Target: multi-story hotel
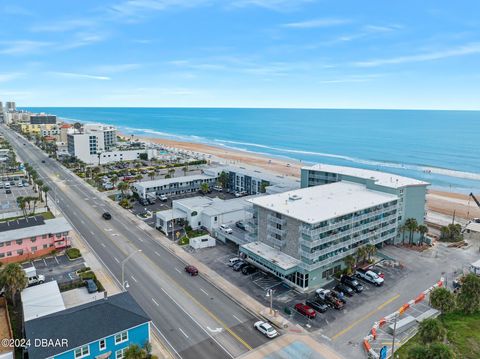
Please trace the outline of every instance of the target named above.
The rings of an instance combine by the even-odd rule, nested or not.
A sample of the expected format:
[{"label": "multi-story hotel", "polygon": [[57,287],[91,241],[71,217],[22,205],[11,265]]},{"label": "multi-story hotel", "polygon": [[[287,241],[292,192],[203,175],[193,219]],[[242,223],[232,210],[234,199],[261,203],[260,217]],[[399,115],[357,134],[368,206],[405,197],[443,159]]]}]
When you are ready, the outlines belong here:
[{"label": "multi-story hotel", "polygon": [[[429,183],[415,179],[394,174],[383,172],[350,167],[321,164],[302,168],[301,175],[301,182],[302,188],[332,183],[340,181],[347,181],[364,184],[368,189],[393,194],[399,197],[398,220],[398,225],[402,226],[408,218],[414,218],[419,225],[424,223],[427,187]],[[414,233],[414,241],[419,240],[420,234]],[[400,241],[400,233],[397,240]]]}]

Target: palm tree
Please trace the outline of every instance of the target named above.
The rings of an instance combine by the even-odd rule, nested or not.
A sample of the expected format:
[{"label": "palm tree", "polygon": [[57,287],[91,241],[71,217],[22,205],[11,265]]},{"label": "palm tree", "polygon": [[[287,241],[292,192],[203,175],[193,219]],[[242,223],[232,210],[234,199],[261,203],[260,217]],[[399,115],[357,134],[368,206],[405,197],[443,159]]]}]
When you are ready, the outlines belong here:
[{"label": "palm tree", "polygon": [[22,211],[25,218],[27,217],[26,206],[25,199],[26,198],[22,196],[18,196],[16,199],[18,206]]},{"label": "palm tree", "polygon": [[182,168],[182,170],[184,174],[184,176],[186,176],[188,171],[188,164],[186,165]]},{"label": "palm tree", "polygon": [[122,195],[123,198],[125,195],[125,191],[128,190],[129,186],[127,182],[122,181],[118,183],[117,189],[121,191]]},{"label": "palm tree", "polygon": [[349,255],[345,257],[344,260],[345,266],[346,264],[348,274],[351,274],[355,265],[356,261],[355,257],[351,255]]},{"label": "palm tree", "polygon": [[399,226],[399,231],[401,232],[402,236],[402,245],[404,245],[405,238],[405,234],[407,229],[404,223],[403,225]]},{"label": "palm tree", "polygon": [[414,218],[409,218],[405,221],[405,225],[409,232],[409,244],[413,244],[413,240],[414,234],[417,229],[418,225],[416,219]]},{"label": "palm tree", "polygon": [[227,188],[228,186],[229,179],[229,175],[224,171],[222,171],[218,178],[218,180],[223,189]]},{"label": "palm tree", "polygon": [[149,178],[152,180],[154,180],[155,176],[155,172],[154,171],[150,171],[148,174]]},{"label": "palm tree", "polygon": [[356,258],[357,264],[364,261],[367,255],[366,249],[365,246],[363,246],[358,248],[356,254]]},{"label": "palm tree", "polygon": [[173,178],[175,174],[175,170],[174,168],[170,168],[168,171],[168,173],[170,176],[170,178]]},{"label": "palm tree", "polygon": [[208,183],[205,182],[200,185],[200,191],[204,194],[208,193],[209,191],[209,187]]},{"label": "palm tree", "polygon": [[118,177],[115,173],[111,178],[111,182],[115,187],[115,183],[116,184],[118,180]]},{"label": "palm tree", "polygon": [[417,230],[420,234],[421,235],[420,240],[420,245],[422,245],[424,241],[425,237],[425,236],[428,232],[428,227],[422,224],[418,226]]},{"label": "palm tree", "polygon": [[5,286],[6,293],[10,294],[12,303],[16,306],[16,293],[24,289],[27,285],[28,281],[26,275],[24,271],[20,265],[16,263],[9,263],[4,267],[0,273],[0,286]]},{"label": "palm tree", "polygon": [[45,196],[45,205],[48,209],[48,204],[47,193],[48,193],[50,189],[47,185],[43,185],[41,189],[44,192]]},{"label": "palm tree", "polygon": [[127,359],[143,359],[147,358],[147,354],[146,351],[136,344],[131,344],[126,350],[124,354],[124,358]]},{"label": "palm tree", "polygon": [[368,257],[368,261],[370,262],[371,258],[371,256],[376,254],[377,250],[376,246],[372,244],[367,244],[365,247],[366,253]]},{"label": "palm tree", "polygon": [[42,191],[41,189],[44,184],[43,180],[39,179],[35,182],[35,183],[37,187],[39,193],[39,197],[40,201],[43,201]]}]

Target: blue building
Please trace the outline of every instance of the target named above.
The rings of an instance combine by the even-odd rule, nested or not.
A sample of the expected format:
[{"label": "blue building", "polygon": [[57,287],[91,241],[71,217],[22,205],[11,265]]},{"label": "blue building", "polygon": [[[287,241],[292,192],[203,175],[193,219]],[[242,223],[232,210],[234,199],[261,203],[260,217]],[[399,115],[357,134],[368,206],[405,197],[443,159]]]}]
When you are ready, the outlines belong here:
[{"label": "blue building", "polygon": [[47,358],[70,359],[91,358],[100,359],[105,358],[120,359],[124,357],[125,350],[132,344],[136,344],[142,347],[146,342],[150,342],[150,319],[127,291],[119,294],[50,314],[39,318],[26,321],[25,326],[26,339],[30,341],[28,353],[30,359],[43,359]]}]

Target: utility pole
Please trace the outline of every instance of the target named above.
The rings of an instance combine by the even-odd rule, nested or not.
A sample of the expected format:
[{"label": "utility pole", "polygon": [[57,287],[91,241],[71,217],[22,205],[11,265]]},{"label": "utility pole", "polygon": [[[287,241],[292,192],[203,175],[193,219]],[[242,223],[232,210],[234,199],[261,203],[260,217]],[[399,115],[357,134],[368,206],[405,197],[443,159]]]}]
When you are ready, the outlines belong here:
[{"label": "utility pole", "polygon": [[393,336],[392,341],[392,353],[391,358],[394,359],[396,358],[394,356],[395,352],[395,345],[396,327],[397,323],[398,315],[395,315],[394,320]]}]

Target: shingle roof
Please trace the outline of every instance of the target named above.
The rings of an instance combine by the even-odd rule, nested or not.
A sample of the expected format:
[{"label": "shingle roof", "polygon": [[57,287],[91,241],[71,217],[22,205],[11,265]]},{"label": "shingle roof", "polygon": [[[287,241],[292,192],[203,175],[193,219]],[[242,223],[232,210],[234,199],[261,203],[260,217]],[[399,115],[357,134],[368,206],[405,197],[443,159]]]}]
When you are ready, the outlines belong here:
[{"label": "shingle roof", "polygon": [[149,317],[127,291],[104,299],[98,300],[25,322],[25,336],[33,342],[35,338],[50,339],[56,340],[64,338],[68,340],[68,348],[56,347],[36,347],[32,345],[28,350],[29,358],[33,359],[50,357],[57,354],[69,351],[75,348],[133,327],[149,322]]}]

